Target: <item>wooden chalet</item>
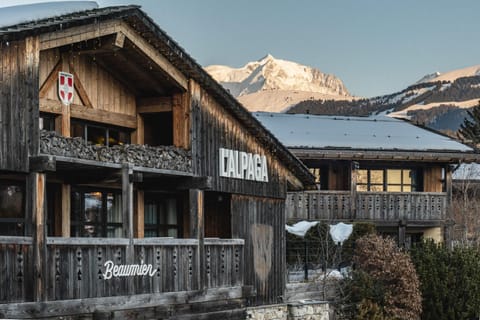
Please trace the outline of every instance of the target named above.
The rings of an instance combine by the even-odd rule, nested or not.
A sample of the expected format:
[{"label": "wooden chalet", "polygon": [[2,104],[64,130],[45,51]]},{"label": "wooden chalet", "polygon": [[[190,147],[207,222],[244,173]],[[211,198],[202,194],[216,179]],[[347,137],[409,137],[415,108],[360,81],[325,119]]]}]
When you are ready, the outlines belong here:
[{"label": "wooden chalet", "polygon": [[242,318],[245,305],[273,304],[281,301],[285,288],[285,199],[288,191],[297,191],[314,184],[314,178],[305,166],[209,75],[172,39],[136,6],[119,6],[81,11],[0,28],[0,318],[35,318],[83,315],[81,319],[138,318],[186,319],[192,317]]},{"label": "wooden chalet", "polygon": [[300,159],[308,166],[316,178],[317,190],[311,191],[289,193],[287,199],[287,220],[315,220],[352,222],[359,221],[375,223],[379,231],[396,237],[401,245],[407,245],[422,238],[432,238],[438,241],[450,241],[453,222],[452,207],[452,170],[455,164],[478,161],[480,157],[473,149],[448,137],[414,125],[406,121],[383,116],[369,117],[353,117],[260,113],[255,113],[256,118],[261,122]]}]

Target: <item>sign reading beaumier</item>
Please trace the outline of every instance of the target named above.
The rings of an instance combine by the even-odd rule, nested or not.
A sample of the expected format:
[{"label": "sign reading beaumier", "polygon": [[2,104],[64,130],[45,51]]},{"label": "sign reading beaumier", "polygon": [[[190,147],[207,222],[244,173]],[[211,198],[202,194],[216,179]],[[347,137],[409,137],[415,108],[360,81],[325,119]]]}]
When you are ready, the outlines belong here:
[{"label": "sign reading beaumier", "polygon": [[262,182],[268,182],[268,172],[266,156],[264,155],[254,154],[230,149],[220,148],[219,151],[219,160],[220,176],[239,179],[250,180]]},{"label": "sign reading beaumier", "polygon": [[105,269],[105,273],[103,273],[103,278],[106,280],[110,279],[113,277],[124,277],[139,276],[143,276],[147,275],[151,277],[155,275],[157,271],[151,264],[144,264],[143,261],[139,264],[119,265],[115,265],[113,261],[109,260],[104,263]]}]

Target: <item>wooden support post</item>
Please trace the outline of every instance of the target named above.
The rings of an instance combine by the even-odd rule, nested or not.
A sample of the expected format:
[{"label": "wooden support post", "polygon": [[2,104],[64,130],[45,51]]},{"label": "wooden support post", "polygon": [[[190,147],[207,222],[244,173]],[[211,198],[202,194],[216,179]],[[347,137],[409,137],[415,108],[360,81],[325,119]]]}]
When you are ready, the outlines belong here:
[{"label": "wooden support post", "polygon": [[71,233],[71,196],[71,188],[69,184],[62,184],[61,189],[61,237],[70,237]]},{"label": "wooden support post", "polygon": [[34,301],[45,301],[47,297],[46,294],[47,254],[46,239],[46,222],[45,205],[46,177],[45,173],[38,173],[34,172],[29,174],[28,182],[29,192],[29,207],[31,210],[33,229],[33,278],[33,297]]},{"label": "wooden support post", "polygon": [[398,246],[404,248],[406,244],[406,220],[402,219],[399,221],[398,234]]},{"label": "wooden support post", "polygon": [[[70,137],[70,126],[71,110],[70,105],[63,105],[62,103],[62,112],[60,117],[58,117],[58,120],[56,124],[57,127],[60,127],[60,132],[62,136],[66,137]],[[63,55],[62,53],[61,63],[61,67],[62,71],[67,72],[71,71],[70,70],[69,63],[69,58],[68,54],[64,53]]]},{"label": "wooden support post", "polygon": [[[121,171],[122,171],[122,215],[123,221],[124,237],[129,239],[129,244],[126,249],[126,264],[134,264],[134,255],[133,232],[133,164],[123,164]],[[134,293],[134,277],[129,277],[127,281],[127,289],[130,295]]]},{"label": "wooden support post", "polygon": [[136,212],[135,225],[135,229],[134,236],[137,238],[144,238],[144,191],[142,190],[137,190]]},{"label": "wooden support post", "polygon": [[359,167],[359,166],[358,162],[353,161],[352,160],[351,165],[350,192],[350,217],[351,219],[355,219],[357,215],[357,171]]},{"label": "wooden support post", "polygon": [[190,189],[189,192],[190,214],[190,237],[197,239],[199,244],[197,258],[197,263],[198,267],[197,271],[199,275],[198,280],[199,280],[198,287],[199,290],[202,290],[206,288],[206,284],[205,279],[206,279],[205,270],[205,261],[204,238],[204,191],[197,189]]},{"label": "wooden support post", "polygon": [[445,191],[447,195],[446,204],[446,208],[445,225],[444,240],[447,248],[453,248],[453,232],[454,222],[452,204],[452,193],[453,195],[452,186],[452,168],[449,164],[445,168]]}]

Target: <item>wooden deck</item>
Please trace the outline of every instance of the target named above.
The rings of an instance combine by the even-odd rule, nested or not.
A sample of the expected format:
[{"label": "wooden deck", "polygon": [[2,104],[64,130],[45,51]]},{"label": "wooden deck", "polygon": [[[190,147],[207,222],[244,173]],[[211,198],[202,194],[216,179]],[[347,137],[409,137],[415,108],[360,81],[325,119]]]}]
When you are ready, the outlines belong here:
[{"label": "wooden deck", "polygon": [[287,220],[298,220],[302,219],[311,220],[355,220],[370,221],[375,223],[396,222],[403,220],[411,221],[420,223],[424,222],[441,221],[446,219],[447,207],[447,193],[421,192],[362,192],[352,193],[349,191],[306,191],[308,192],[289,193],[287,197],[286,206]]}]

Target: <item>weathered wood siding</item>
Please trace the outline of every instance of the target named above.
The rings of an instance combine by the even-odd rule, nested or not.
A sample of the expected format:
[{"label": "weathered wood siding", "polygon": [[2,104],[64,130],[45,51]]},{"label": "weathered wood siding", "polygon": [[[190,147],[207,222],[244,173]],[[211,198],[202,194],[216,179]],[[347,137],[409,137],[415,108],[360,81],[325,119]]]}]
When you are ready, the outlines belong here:
[{"label": "weathered wood siding", "polygon": [[[79,77],[74,81],[79,81],[85,90],[85,92],[92,104],[93,109],[134,116],[136,115],[136,107],[135,96],[123,85],[87,55],[61,54],[57,48],[40,52],[40,59],[39,86],[43,84],[59,62],[62,64],[62,71],[69,72],[74,72]],[[42,97],[50,100],[59,100],[58,95],[58,89],[56,81]],[[74,104],[83,105],[78,90],[75,89]],[[74,70],[70,70],[69,62],[70,62]],[[70,61],[62,61],[66,59]]]},{"label": "weathered wood siding", "polygon": [[[277,159],[273,156],[271,151],[266,149],[263,145],[242,126],[240,122],[231,115],[208,94],[192,81],[191,85],[192,129],[192,153],[194,173],[213,177],[213,190],[223,192],[245,194],[261,196],[284,198],[286,190],[286,177],[288,172]],[[219,177],[219,148],[224,148],[247,152],[266,156],[267,162],[269,179],[268,183],[229,178]]]},{"label": "weathered wood siding", "polygon": [[426,167],[428,168],[424,168],[424,176],[423,178],[424,182],[423,191],[428,192],[442,192],[443,187],[442,174],[442,168],[440,167]]},{"label": "weathered wood siding", "polygon": [[15,237],[0,237],[0,304],[8,302],[10,303],[17,302],[32,301],[33,297],[33,279],[32,242],[31,238]]},{"label": "weathered wood siding", "polygon": [[284,229],[285,221],[285,203],[283,199],[270,199],[237,195],[232,195],[232,199],[231,203],[233,215],[232,220],[232,234],[234,238],[241,238],[245,239],[244,255],[246,260],[244,279],[245,284],[254,286],[257,294],[252,303],[257,305],[261,304],[278,303],[284,293],[286,272],[285,261],[285,233]]},{"label": "weathered wood siding", "polygon": [[204,243],[205,245],[205,262],[206,284],[207,288],[226,287],[231,287],[241,285],[243,284],[244,266],[243,249],[244,241],[240,239],[210,239],[206,238]]},{"label": "weathered wood siding", "polygon": [[7,42],[0,43],[0,162],[0,170],[28,171],[28,161],[29,155],[36,155],[38,151],[38,67],[39,60],[38,38],[34,37],[29,37],[21,41]]}]

